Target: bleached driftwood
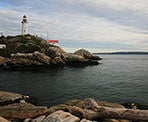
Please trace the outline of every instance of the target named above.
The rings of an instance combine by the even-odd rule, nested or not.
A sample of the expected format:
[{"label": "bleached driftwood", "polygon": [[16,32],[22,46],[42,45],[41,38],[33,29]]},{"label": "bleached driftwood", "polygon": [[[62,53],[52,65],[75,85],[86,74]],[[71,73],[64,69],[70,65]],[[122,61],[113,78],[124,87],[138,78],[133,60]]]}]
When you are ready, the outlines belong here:
[{"label": "bleached driftwood", "polygon": [[[89,120],[91,117],[91,119],[95,118],[93,119],[98,118],[107,118],[112,119],[110,118],[119,119],[123,119],[132,120],[136,121],[134,120],[148,121],[148,110],[141,110],[135,109],[119,108],[113,108],[109,107],[99,106],[95,100],[90,98],[86,99],[84,101],[84,110],[87,109],[92,110],[95,112],[91,114],[86,113],[89,111],[84,111],[83,113],[85,117],[85,114],[87,114],[86,116]],[[89,116],[90,114],[90,118]]]},{"label": "bleached driftwood", "polygon": [[63,110],[65,110],[76,116],[77,116],[82,119],[84,118],[90,120],[109,119],[122,119],[126,120],[141,121],[145,121],[147,122],[148,120],[148,110],[129,109],[125,108],[116,108],[101,106],[99,106],[95,100],[90,98],[89,99],[85,99],[83,104],[83,108],[81,108],[74,106],[65,106]]}]

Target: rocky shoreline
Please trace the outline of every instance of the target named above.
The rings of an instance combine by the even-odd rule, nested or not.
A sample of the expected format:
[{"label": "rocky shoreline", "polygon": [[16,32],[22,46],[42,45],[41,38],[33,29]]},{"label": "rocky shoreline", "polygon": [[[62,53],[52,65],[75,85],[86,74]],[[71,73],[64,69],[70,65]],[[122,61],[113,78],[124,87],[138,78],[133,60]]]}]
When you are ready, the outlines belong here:
[{"label": "rocky shoreline", "polygon": [[[82,100],[71,100],[62,104],[54,106],[37,106],[34,98],[17,93],[6,92],[4,91],[0,91],[0,122],[144,122],[148,121],[148,110],[137,110],[137,106],[133,104],[133,106],[128,105],[134,109],[128,109],[124,106],[120,104],[101,101],[97,101],[91,98],[89,98]],[[0,48],[0,70],[26,70],[31,69],[35,70],[36,69],[57,67],[72,66],[79,66],[98,65],[100,60],[103,58],[94,55],[86,50],[81,49],[71,54],[66,52],[58,46],[52,45],[45,40],[39,37],[33,36],[28,34],[23,36],[21,35],[16,36],[0,37],[0,44],[6,45],[6,48]]]},{"label": "rocky shoreline", "polygon": [[6,45],[6,48],[0,49],[0,69],[25,69],[32,68],[32,69],[36,68],[40,68],[59,67],[64,67],[65,65],[72,66],[82,66],[93,65],[97,65],[99,64],[99,60],[102,60],[102,58],[98,56],[96,56],[86,50],[82,49],[79,50],[71,54],[70,54],[66,52],[58,46],[52,45],[50,44],[45,40],[41,38],[33,36],[28,34],[28,35],[21,36],[23,35],[14,36],[2,37],[0,39],[0,44],[2,44]]},{"label": "rocky shoreline", "polygon": [[[94,108],[92,107],[94,103],[93,102],[95,101],[97,105],[95,106],[107,107],[105,108],[113,109],[113,110],[117,108],[122,110],[123,109],[124,111],[125,107],[122,105],[117,103],[113,103],[101,101],[96,101],[90,98],[83,100],[71,100],[62,104],[50,107],[44,106],[37,106],[33,105],[33,102],[29,96],[21,95],[22,94],[8,92],[0,91],[0,122],[133,122],[131,121],[122,119],[108,118],[104,118],[102,114],[101,113],[98,118],[97,116],[98,116]],[[88,100],[93,101],[91,105],[90,104],[88,108]],[[143,122],[141,121],[135,121],[138,122]],[[146,122],[148,120],[144,121]]]}]

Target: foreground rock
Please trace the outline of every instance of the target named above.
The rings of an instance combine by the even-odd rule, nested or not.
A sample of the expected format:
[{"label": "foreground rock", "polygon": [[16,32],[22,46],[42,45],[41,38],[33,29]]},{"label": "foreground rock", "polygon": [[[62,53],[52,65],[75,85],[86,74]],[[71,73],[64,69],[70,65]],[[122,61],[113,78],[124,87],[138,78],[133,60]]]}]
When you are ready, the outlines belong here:
[{"label": "foreground rock", "polygon": [[[51,108],[51,112],[52,111],[55,109],[57,112],[58,108],[61,109],[63,108],[63,110],[67,111],[76,116],[82,119],[84,118],[90,120],[94,120],[104,122],[130,122],[127,120],[119,120],[122,119],[127,119],[140,122],[143,121],[148,121],[148,110],[143,110],[127,109],[122,106],[123,105],[118,104],[110,103],[112,104],[105,102],[106,103],[101,102],[100,105],[95,100],[91,99],[85,99],[84,101],[80,101],[76,102],[76,101],[68,103],[69,104],[63,105],[63,104],[56,107]],[[102,104],[106,105],[108,106],[102,106]],[[75,104],[74,106],[70,106],[73,104]],[[115,106],[113,105],[117,105],[117,107]]]},{"label": "foreground rock", "polygon": [[[83,119],[79,122],[92,122],[92,121],[84,119]],[[93,122],[95,122],[94,120]]]},{"label": "foreground rock", "polygon": [[[54,106],[50,108],[49,109],[49,113],[52,113],[56,111],[61,110],[66,111],[78,117],[84,121],[85,122],[85,121],[88,122],[92,122],[93,119],[93,122],[129,122],[128,120],[114,119],[106,119],[108,118],[101,119],[100,117],[98,118],[91,118],[92,115],[92,117],[97,115],[96,112],[92,111],[94,110],[85,109],[86,105],[85,107],[85,100],[71,100],[65,103],[66,104],[62,104],[55,106]],[[120,104],[116,103],[104,102],[105,101],[100,101],[96,103],[99,104],[97,105],[104,107],[119,108],[126,108]]]},{"label": "foreground rock", "polygon": [[[31,120],[31,119],[28,121],[37,122],[43,122],[43,121],[46,117],[47,116],[43,115],[41,116],[40,116],[36,118]],[[26,120],[26,122],[27,122],[27,121]]]},{"label": "foreground rock", "polygon": [[23,102],[19,102],[21,103],[8,104],[10,105],[2,106],[0,108],[0,116],[4,117],[5,118],[10,120],[21,119],[30,118],[34,118],[48,113],[48,111],[47,107],[41,106],[35,106],[29,103]]},{"label": "foreground rock", "polygon": [[11,122],[9,121],[4,118],[0,116],[0,122]]},{"label": "foreground rock", "polygon": [[0,91],[0,106],[6,105],[14,103],[17,103],[21,100],[29,100],[29,96],[22,95],[17,93],[8,92]]},{"label": "foreground rock", "polygon": [[60,110],[58,111],[57,111],[51,114],[44,119],[43,122],[80,122],[80,119],[77,117],[67,112],[65,112],[61,110]]},{"label": "foreground rock", "polygon": [[[148,110],[142,110],[128,109],[121,105],[117,103],[101,102],[97,102],[93,99],[89,98],[90,99],[80,100],[72,100],[62,104],[48,108],[44,106],[36,106],[27,102],[26,103],[26,99],[22,99],[22,95],[16,93],[2,92],[1,90],[0,95],[0,101],[4,102],[8,103],[7,104],[0,105],[0,122],[2,119],[2,122],[7,122],[13,120],[13,122],[15,121],[34,122],[129,122],[129,120],[135,120],[139,122],[146,121],[148,121]],[[6,102],[10,100],[14,101],[16,102],[10,103]],[[124,119],[130,119],[128,120],[122,120]],[[17,103],[15,100],[17,99]]]}]

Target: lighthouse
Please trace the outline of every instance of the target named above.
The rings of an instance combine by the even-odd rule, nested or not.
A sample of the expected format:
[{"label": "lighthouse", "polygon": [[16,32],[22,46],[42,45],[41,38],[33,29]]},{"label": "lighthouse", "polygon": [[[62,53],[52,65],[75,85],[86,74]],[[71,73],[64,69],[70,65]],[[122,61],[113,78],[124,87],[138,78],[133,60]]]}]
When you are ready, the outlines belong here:
[{"label": "lighthouse", "polygon": [[27,28],[28,30],[27,26],[28,22],[27,20],[27,16],[25,14],[23,17],[22,23],[21,21],[22,25],[22,35],[26,35],[27,33]]}]

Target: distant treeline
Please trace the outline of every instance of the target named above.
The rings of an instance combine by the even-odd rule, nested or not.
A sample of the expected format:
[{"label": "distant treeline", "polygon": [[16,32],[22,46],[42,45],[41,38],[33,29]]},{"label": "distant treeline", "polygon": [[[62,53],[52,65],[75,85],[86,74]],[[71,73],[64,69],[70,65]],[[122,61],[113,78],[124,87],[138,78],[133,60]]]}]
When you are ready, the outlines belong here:
[{"label": "distant treeline", "polygon": [[148,52],[113,52],[109,53],[93,53],[96,54],[113,54],[111,55],[116,54],[121,54],[128,55],[126,54],[131,55],[129,54],[134,55],[148,55]]}]

